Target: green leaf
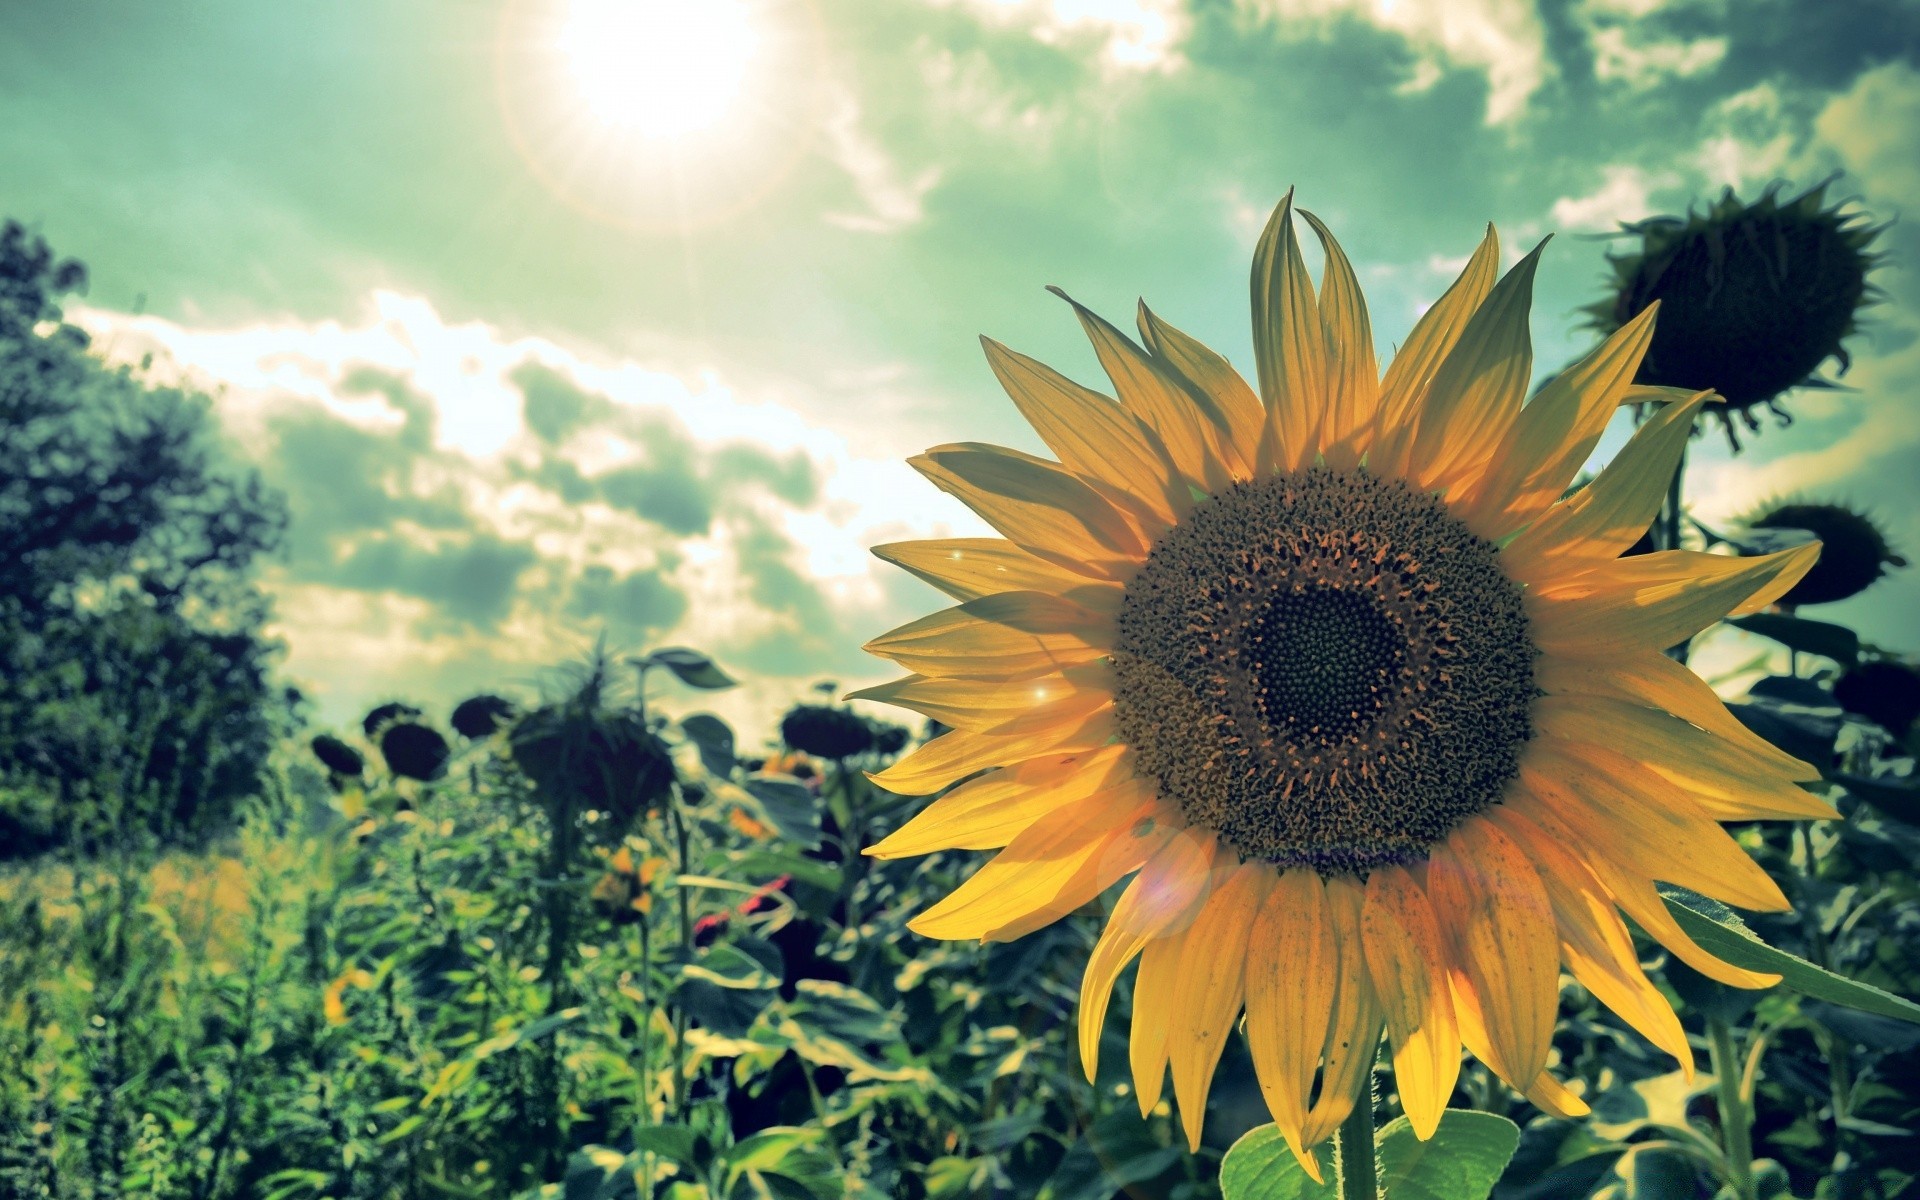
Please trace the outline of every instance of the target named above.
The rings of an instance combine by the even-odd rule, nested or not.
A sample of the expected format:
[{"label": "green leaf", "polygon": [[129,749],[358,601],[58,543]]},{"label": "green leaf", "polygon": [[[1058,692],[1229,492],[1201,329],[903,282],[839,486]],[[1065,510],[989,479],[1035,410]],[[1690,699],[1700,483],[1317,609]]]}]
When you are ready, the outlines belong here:
[{"label": "green leaf", "polygon": [[1330,1153],[1320,1154],[1326,1182],[1316,1183],[1299,1164],[1275,1125],[1267,1124],[1249,1131],[1230,1148],[1221,1163],[1220,1184],[1223,1200],[1339,1200],[1339,1189]]},{"label": "green leaf", "polygon": [[1747,631],[1768,638],[1797,651],[1819,655],[1851,667],[1857,662],[1860,645],[1858,635],[1846,626],[1776,613],[1761,613],[1729,619],[1728,623]]},{"label": "green leaf", "polygon": [[680,721],[681,730],[696,747],[704,767],[709,774],[721,779],[727,779],[736,765],[734,732],[722,719],[710,713],[695,713]]},{"label": "green leaf", "polygon": [[719,690],[734,687],[736,682],[716,665],[708,656],[692,649],[683,647],[671,647],[654,651],[640,661],[645,665],[657,665],[667,667],[681,682],[693,687],[708,690]]},{"label": "green leaf", "polygon": [[1848,792],[1866,802],[1882,814],[1908,824],[1920,825],[1920,787],[1907,786],[1855,774],[1837,773],[1829,777],[1844,786]]},{"label": "green leaf", "polygon": [[631,1134],[635,1151],[645,1151],[695,1170],[701,1166],[698,1141],[695,1131],[689,1127],[678,1125],[652,1125],[635,1128]]},{"label": "green leaf", "polygon": [[1511,1121],[1495,1114],[1462,1110],[1446,1110],[1434,1135],[1422,1143],[1404,1115],[1390,1122],[1376,1134],[1376,1152],[1380,1185],[1386,1200],[1486,1200],[1519,1143],[1520,1129]]},{"label": "green leaf", "polygon": [[1145,1184],[1180,1164],[1187,1157],[1184,1147],[1162,1145],[1154,1136],[1152,1126],[1129,1111],[1119,1109],[1097,1120],[1066,1153],[1040,1190],[1041,1200],[1114,1200],[1115,1194],[1162,1195],[1134,1185]]},{"label": "green leaf", "polygon": [[809,849],[819,847],[821,840],[820,804],[813,793],[796,780],[764,777],[757,777],[746,780],[745,788],[759,803],[774,826],[787,842]]},{"label": "green leaf", "polygon": [[1671,912],[1684,931],[1710,953],[1737,967],[1782,975],[1784,986],[1829,1003],[1920,1024],[1920,1005],[1876,987],[1840,976],[1760,941],[1731,910],[1713,900],[1681,888],[1662,884],[1660,889]]}]

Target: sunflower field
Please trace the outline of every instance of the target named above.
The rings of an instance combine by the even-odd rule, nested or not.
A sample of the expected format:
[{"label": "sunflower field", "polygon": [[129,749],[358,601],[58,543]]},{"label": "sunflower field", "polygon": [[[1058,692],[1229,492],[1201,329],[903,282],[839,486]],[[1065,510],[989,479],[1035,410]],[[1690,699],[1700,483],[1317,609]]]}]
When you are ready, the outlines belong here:
[{"label": "sunflower field", "polygon": [[[954,602],[868,643],[904,677],[850,693],[827,681],[770,729],[736,730],[700,702],[736,685],[725,664],[686,646],[594,655],[558,673],[543,697],[378,706],[355,728],[289,736],[235,819],[186,847],[140,825],[60,844],[58,804],[35,809],[47,850],[0,868],[0,1198],[750,1200],[1885,1200],[1920,1196],[1920,671],[1818,613],[1906,564],[1870,516],[1825,497],[1794,497],[1722,529],[1688,509],[1690,439],[1742,435],[1834,358],[1871,295],[1875,229],[1813,191],[1632,225],[1590,352],[1534,389],[1528,310],[1539,246],[1506,269],[1492,230],[1388,363],[1377,363],[1361,285],[1329,228],[1283,199],[1254,250],[1252,378],[1142,304],[1138,338],[1073,304],[1112,387],[1108,397],[990,340],[988,364],[1054,458],[958,441],[913,461],[1001,536],[888,543],[875,550]],[[1703,677],[1693,651],[1732,630],[1765,649],[1735,671]],[[1630,406],[1636,431],[1597,476],[1582,471],[1610,419]],[[1308,273],[1295,221],[1320,243],[1324,273]]]}]

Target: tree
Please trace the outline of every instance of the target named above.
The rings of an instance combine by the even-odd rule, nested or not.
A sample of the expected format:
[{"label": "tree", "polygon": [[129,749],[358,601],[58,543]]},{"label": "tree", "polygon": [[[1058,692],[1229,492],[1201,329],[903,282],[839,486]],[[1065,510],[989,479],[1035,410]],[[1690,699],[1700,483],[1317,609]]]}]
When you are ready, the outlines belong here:
[{"label": "tree", "polygon": [[242,798],[255,791],[288,707],[269,676],[278,647],[261,633],[269,609],[251,574],[257,557],[277,546],[285,528],[285,505],[253,474],[227,465],[203,396],[151,384],[129,368],[110,366],[92,352],[85,332],[63,321],[60,300],[85,286],[86,270],[10,220],[0,230],[0,680],[0,858],[26,855],[66,842],[82,849],[131,835],[176,840],[217,830]]}]

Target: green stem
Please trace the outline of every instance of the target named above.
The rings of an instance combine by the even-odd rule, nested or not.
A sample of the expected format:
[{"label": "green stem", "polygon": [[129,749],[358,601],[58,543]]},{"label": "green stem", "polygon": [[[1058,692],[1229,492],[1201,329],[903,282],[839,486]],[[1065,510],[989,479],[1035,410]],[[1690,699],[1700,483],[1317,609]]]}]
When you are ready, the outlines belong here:
[{"label": "green stem", "polygon": [[1751,1113],[1741,1085],[1743,1062],[1735,1047],[1731,1024],[1723,1017],[1711,1015],[1707,1021],[1710,1044],[1710,1060],[1716,1079],[1721,1124],[1730,1186],[1735,1200],[1757,1200],[1752,1172]]},{"label": "green stem", "polygon": [[[1661,512],[1652,530],[1652,538],[1655,550],[1677,550],[1681,548],[1681,534],[1684,517],[1684,481],[1687,463],[1685,447],[1675,468]],[[1684,641],[1667,652],[1678,662],[1687,663],[1690,651],[1690,643]]]},{"label": "green stem", "polygon": [[1342,1123],[1337,1134],[1338,1169],[1341,1200],[1378,1200],[1377,1167],[1375,1153],[1373,1110],[1374,1106],[1373,1084],[1370,1077],[1361,1089],[1352,1111]]},{"label": "green stem", "polygon": [[[684,1118],[687,1107],[688,1082],[685,1076],[685,1039],[687,1027],[686,1012],[675,1004],[673,1018],[674,1029],[673,1068],[674,1110],[676,1119]],[[679,872],[683,876],[690,873],[690,838],[681,808],[684,803],[684,795],[676,786],[669,800],[668,809],[677,844]],[[693,928],[688,891],[685,886],[676,883],[681,939],[681,953],[690,958],[694,951]]]}]

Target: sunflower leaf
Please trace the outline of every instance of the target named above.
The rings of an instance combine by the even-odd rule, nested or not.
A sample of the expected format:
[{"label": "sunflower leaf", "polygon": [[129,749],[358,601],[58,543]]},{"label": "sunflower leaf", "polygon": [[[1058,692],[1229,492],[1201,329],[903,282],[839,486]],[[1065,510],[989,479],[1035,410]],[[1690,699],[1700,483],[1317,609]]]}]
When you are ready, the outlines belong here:
[{"label": "sunflower leaf", "polygon": [[1773,640],[1793,650],[1823,656],[1847,666],[1855,665],[1860,646],[1858,635],[1854,631],[1838,624],[1776,613],[1758,613],[1749,616],[1729,618],[1728,623],[1744,630]]},{"label": "sunflower leaf", "polygon": [[[1223,1200],[1338,1200],[1340,1183],[1333,1169],[1324,1170],[1325,1182],[1316,1183],[1294,1157],[1276,1126],[1268,1123],[1251,1130],[1232,1146],[1222,1160],[1219,1181]],[[1333,1156],[1323,1152],[1322,1162]]]},{"label": "sunflower leaf", "polygon": [[1380,1189],[1386,1200],[1486,1200],[1518,1146],[1521,1131],[1515,1123],[1496,1114],[1451,1109],[1444,1112],[1434,1136],[1422,1142],[1404,1115],[1388,1123],[1375,1136]]},{"label": "sunflower leaf", "polygon": [[1781,974],[1782,985],[1817,999],[1856,1010],[1920,1024],[1920,1005],[1868,984],[1846,978],[1760,941],[1732,911],[1718,902],[1684,889],[1662,884],[1660,890],[1679,926],[1708,952],[1733,965],[1755,971]]}]

